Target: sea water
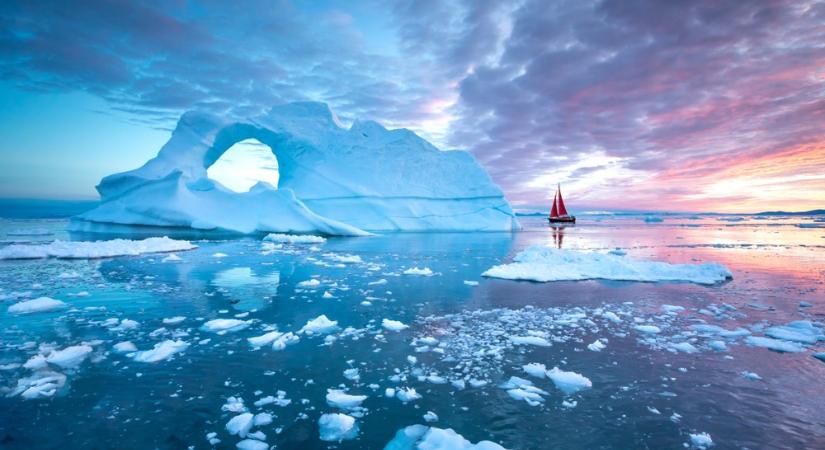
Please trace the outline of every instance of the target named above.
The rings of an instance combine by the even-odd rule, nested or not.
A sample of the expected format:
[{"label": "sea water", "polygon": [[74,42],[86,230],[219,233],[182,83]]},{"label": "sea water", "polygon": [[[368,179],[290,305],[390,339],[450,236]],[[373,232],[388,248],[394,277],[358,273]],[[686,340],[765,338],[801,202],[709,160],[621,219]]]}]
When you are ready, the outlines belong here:
[{"label": "sea water", "polygon": [[[193,238],[193,251],[91,260],[0,260],[0,447],[7,449],[72,448],[232,448],[243,439],[226,424],[243,413],[263,414],[252,438],[281,449],[383,448],[401,428],[418,423],[454,431],[472,442],[488,439],[509,449],[679,448],[703,443],[691,437],[707,433],[716,448],[823,448],[825,444],[825,363],[812,356],[825,350],[825,340],[802,345],[799,353],[781,353],[748,344],[748,337],[765,337],[770,327],[806,319],[819,331],[825,311],[825,230],[813,218],[663,216],[661,223],[638,216],[580,216],[576,226],[550,228],[541,217],[522,217],[525,230],[517,233],[394,234],[360,238],[329,238],[323,244],[263,245],[261,236],[226,239]],[[715,285],[589,281],[540,283],[487,279],[480,274],[534,243],[574,250],[625,253],[625,257],[683,263],[719,262],[732,270],[733,280]],[[19,381],[37,371],[22,366],[34,356],[74,346],[91,349],[75,367],[46,366],[67,378],[53,395],[27,400],[13,393]],[[2,244],[101,237],[65,234],[65,219],[7,219],[0,222]],[[141,352],[167,341],[186,343],[185,348],[155,362],[142,362],[131,352],[118,352],[113,345],[130,341]],[[9,314],[8,305],[43,296],[64,301],[67,308],[25,315]],[[352,416],[358,429],[321,441],[320,416],[335,413]],[[293,333],[297,340],[278,348],[253,346],[247,339],[274,332]],[[585,377],[591,383],[572,390],[546,377],[553,368]],[[350,408],[326,401],[329,389],[368,397]],[[538,399],[528,404],[514,388],[511,376],[530,381]],[[335,328],[311,334],[300,330],[323,315]]]}]

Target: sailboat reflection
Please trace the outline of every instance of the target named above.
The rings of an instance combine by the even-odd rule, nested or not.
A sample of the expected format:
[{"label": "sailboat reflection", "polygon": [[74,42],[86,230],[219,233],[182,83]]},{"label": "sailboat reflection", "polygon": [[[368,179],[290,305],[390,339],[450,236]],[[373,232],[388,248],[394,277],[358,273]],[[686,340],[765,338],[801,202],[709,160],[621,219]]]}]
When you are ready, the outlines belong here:
[{"label": "sailboat reflection", "polygon": [[551,226],[552,233],[554,244],[558,249],[562,248],[564,236],[564,232],[565,226]]}]

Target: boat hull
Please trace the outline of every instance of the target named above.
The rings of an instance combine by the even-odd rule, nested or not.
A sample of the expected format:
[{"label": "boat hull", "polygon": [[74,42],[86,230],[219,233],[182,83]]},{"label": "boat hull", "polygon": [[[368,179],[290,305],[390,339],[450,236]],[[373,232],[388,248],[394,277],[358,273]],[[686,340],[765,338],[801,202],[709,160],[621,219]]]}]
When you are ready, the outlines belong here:
[{"label": "boat hull", "polygon": [[548,222],[552,224],[555,223],[573,223],[577,222],[575,216],[565,216],[567,217],[562,217],[548,218]]}]

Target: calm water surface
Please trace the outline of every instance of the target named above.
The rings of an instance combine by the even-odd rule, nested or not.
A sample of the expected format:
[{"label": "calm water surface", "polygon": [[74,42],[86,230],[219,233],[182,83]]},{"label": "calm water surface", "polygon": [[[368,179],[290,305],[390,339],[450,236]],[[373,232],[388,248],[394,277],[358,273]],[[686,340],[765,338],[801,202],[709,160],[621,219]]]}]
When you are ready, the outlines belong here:
[{"label": "calm water surface", "polygon": [[[660,223],[645,223],[640,216],[599,216],[563,229],[548,229],[541,218],[522,218],[526,230],[518,233],[388,235],[365,238],[334,238],[317,247],[289,246],[263,253],[260,238],[197,241],[198,250],[177,253],[181,261],[164,261],[164,254],[94,260],[0,261],[0,449],[62,449],[233,448],[240,439],[227,433],[223,425],[236,414],[221,410],[228,397],[240,397],[251,412],[272,412],[274,423],[260,427],[270,445],[283,449],[380,449],[404,426],[425,422],[422,416],[430,410],[439,416],[433,426],[453,429],[474,443],[485,438],[511,449],[683,449],[692,433],[709,432],[717,449],[825,448],[825,365],[811,355],[825,350],[823,340],[799,353],[779,353],[745,344],[742,338],[727,340],[727,351],[714,351],[690,326],[705,323],[732,329],[744,327],[759,337],[764,327],[802,319],[821,324],[825,313],[825,231],[809,218],[738,219],[667,217]],[[485,279],[480,274],[531,244],[590,250],[626,249],[629,257],[679,262],[721,262],[735,274],[732,281],[716,286],[596,281],[540,283]],[[29,371],[21,367],[45,343],[61,348],[86,342],[95,350],[77,369],[65,370],[67,384],[52,398],[29,400],[6,396]],[[320,441],[318,419],[322,413],[342,412],[324,401],[329,388],[367,395],[357,437],[339,442]],[[94,238],[65,234],[65,220],[6,220],[0,222],[0,243]],[[308,321],[323,314],[341,326],[328,336],[301,336],[300,342],[281,350],[253,349],[246,339],[273,329],[296,332]],[[179,339],[191,344],[185,352],[158,363],[139,363],[112,350],[112,344],[129,340],[143,351],[166,339]],[[592,381],[592,388],[567,396],[546,379],[531,378],[521,368],[529,362],[581,373]],[[69,310],[20,316],[7,314],[8,304],[44,295],[72,304]],[[499,385],[512,376],[526,378],[548,393],[537,407],[513,399]],[[237,317],[251,322],[246,329],[221,335],[200,329],[205,320]],[[548,347],[510,345],[507,336],[541,333],[554,343]],[[413,387],[423,398],[407,403],[383,395],[391,387]],[[461,389],[428,376],[483,380],[486,385]],[[252,402],[282,390],[289,405],[255,407]],[[663,336],[652,339],[634,330],[635,321],[660,325]],[[138,328],[117,331],[103,321],[114,318],[136,320]],[[683,354],[667,347],[676,340],[693,342],[700,352]],[[410,325],[401,332],[383,330],[380,322],[387,317]],[[410,267],[428,267],[436,274],[429,277],[402,275]],[[443,345],[435,352],[415,339],[433,336]],[[358,255],[362,262],[340,264],[334,255]],[[580,314],[571,325],[551,320],[566,314]],[[662,304],[684,306],[683,312],[664,314]],[[607,344],[599,353],[586,347],[598,338]],[[617,312],[620,323],[603,320],[604,310]],[[322,284],[306,290],[297,283],[315,278]],[[359,380],[344,377],[345,369],[359,368]],[[221,442],[212,447],[205,436],[213,431]],[[179,324],[163,324],[163,318],[186,317]],[[742,371],[758,373],[761,381],[743,377]]]}]

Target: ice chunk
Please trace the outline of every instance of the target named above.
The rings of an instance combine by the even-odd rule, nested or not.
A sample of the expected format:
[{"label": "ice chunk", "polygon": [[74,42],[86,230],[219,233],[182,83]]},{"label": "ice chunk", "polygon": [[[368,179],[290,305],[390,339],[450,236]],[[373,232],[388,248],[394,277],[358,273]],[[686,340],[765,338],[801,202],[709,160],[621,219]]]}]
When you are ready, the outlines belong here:
[{"label": "ice chunk", "polygon": [[597,352],[599,352],[605,348],[606,348],[606,346],[601,340],[597,339],[597,340],[587,346],[589,350]]},{"label": "ice chunk", "polygon": [[163,324],[168,325],[176,325],[182,322],[187,318],[183,316],[174,316],[176,317],[166,318],[162,319]]},{"label": "ice chunk", "polygon": [[405,275],[430,276],[434,275],[433,271],[427,267],[421,268],[415,267],[407,269],[402,272]]},{"label": "ice chunk", "polygon": [[324,441],[340,441],[354,438],[358,433],[358,426],[354,417],[345,414],[337,413],[331,414],[323,414],[318,421],[320,432],[320,439]]},{"label": "ice chunk", "polygon": [[269,450],[269,445],[265,442],[259,440],[253,439],[245,439],[236,443],[236,448],[240,450]]},{"label": "ice chunk", "polygon": [[48,370],[40,370],[30,376],[18,379],[17,386],[7,395],[11,397],[18,396],[25,399],[34,399],[53,396],[65,385],[66,375]]},{"label": "ice chunk", "polygon": [[779,352],[785,352],[794,353],[803,351],[803,348],[800,344],[766,337],[748,336],[745,340],[746,344],[751,346],[762,347]]},{"label": "ice chunk", "polygon": [[404,403],[407,403],[411,401],[417,400],[423,397],[419,394],[418,394],[414,388],[400,388],[395,391],[395,396]]},{"label": "ice chunk", "polygon": [[124,341],[118,343],[113,346],[114,351],[118,353],[129,353],[137,351],[137,347],[132,342],[128,341]]},{"label": "ice chunk", "polygon": [[659,327],[652,325],[638,325],[633,328],[640,332],[647,334],[657,334],[661,332],[661,330]]},{"label": "ice chunk", "polygon": [[248,338],[247,340],[251,346],[256,347],[261,347],[267,345],[269,345],[276,340],[281,337],[284,333],[277,331],[271,331],[259,336]]},{"label": "ice chunk", "polygon": [[313,319],[309,320],[299,331],[299,333],[314,334],[326,334],[338,329],[338,322],[328,319],[326,315],[321,315]]},{"label": "ice chunk", "polygon": [[697,353],[699,350],[689,342],[682,342],[678,343],[672,343],[669,347],[677,351],[687,353]]},{"label": "ice chunk", "polygon": [[598,279],[653,282],[658,281],[686,281],[701,284],[714,284],[732,278],[732,274],[726,267],[716,263],[700,264],[672,264],[664,262],[639,260],[627,257],[583,251],[557,249],[543,246],[531,246],[516,255],[513,263],[495,266],[483,273],[486,277],[547,282],[552,281]]},{"label": "ice chunk", "polygon": [[423,415],[423,419],[427,422],[434,422],[438,421],[438,415],[435,413],[431,411],[426,411],[428,412]]},{"label": "ice chunk", "polygon": [[18,302],[8,307],[8,312],[11,314],[24,314],[53,311],[65,308],[69,305],[60,300],[47,297],[40,297],[35,299]]},{"label": "ice chunk", "polygon": [[326,241],[324,237],[313,235],[295,235],[276,233],[271,233],[264,237],[265,241],[280,243],[294,244],[320,244]]},{"label": "ice chunk", "polygon": [[747,371],[742,371],[740,373],[742,377],[751,380],[757,381],[762,379],[758,374],[753,372]]},{"label": "ice chunk", "polygon": [[202,330],[219,334],[221,335],[230,332],[235,332],[247,328],[251,323],[251,321],[246,321],[238,319],[216,319],[205,322],[201,327]]},{"label": "ice chunk", "polygon": [[409,328],[409,326],[399,321],[384,318],[382,321],[382,326],[386,329],[392,331],[399,332],[405,329]]},{"label": "ice chunk", "polygon": [[234,416],[226,423],[225,428],[230,435],[237,435],[242,438],[246,437],[253,425],[254,421],[254,415],[247,412]]},{"label": "ice chunk", "polygon": [[697,448],[704,449],[714,445],[710,435],[707,433],[702,432],[702,433],[693,434],[693,433],[690,434],[691,444]]},{"label": "ice chunk", "polygon": [[340,408],[346,410],[350,410],[358,408],[367,397],[366,395],[351,395],[342,390],[332,389],[327,389],[326,401],[330,406]]},{"label": "ice chunk", "polygon": [[162,259],[163,262],[175,262],[182,261],[182,258],[177,255],[173,253],[172,253]]},{"label": "ice chunk", "polygon": [[313,288],[317,287],[321,284],[319,280],[315,278],[299,282],[296,286],[302,288]]},{"label": "ice chunk", "polygon": [[546,374],[546,367],[544,364],[536,363],[530,363],[523,366],[523,369],[528,375],[540,378],[545,378]]},{"label": "ice chunk", "polygon": [[513,344],[518,345],[532,345],[546,347],[551,346],[550,342],[543,338],[538,336],[511,336],[509,339]]},{"label": "ice chunk", "polygon": [[153,349],[149,350],[136,352],[133,357],[134,360],[138,362],[152,363],[168,359],[176,354],[184,351],[188,348],[189,344],[180,340],[167,340],[154,345]]},{"label": "ice chunk", "polygon": [[555,367],[548,371],[547,375],[553,382],[557,388],[568,394],[572,394],[586,388],[592,388],[592,381],[578,373],[570,371],[563,371]]},{"label": "ice chunk", "polygon": [[167,237],[155,237],[142,240],[134,240],[118,239],[106,241],[65,241],[57,240],[47,244],[18,244],[0,248],[0,259],[36,259],[53,257],[57,258],[72,259],[103,258],[121,256],[132,256],[147,253],[169,252],[190,250],[198,247],[188,241],[171,239]]},{"label": "ice chunk", "polygon": [[93,350],[91,346],[87,345],[77,345],[73,346],[70,346],[58,351],[54,351],[45,359],[48,363],[56,365],[62,368],[74,368],[80,365],[88,356]]},{"label": "ice chunk", "polygon": [[412,425],[398,431],[394,437],[384,448],[384,450],[411,450],[415,449],[422,450],[507,450],[503,447],[490,441],[480,441],[476,444],[473,444],[462,436],[451,429],[442,429],[434,427],[428,427],[424,425]]},{"label": "ice chunk", "polygon": [[825,336],[819,328],[815,327],[810,321],[802,320],[788,323],[787,325],[781,326],[774,326],[765,330],[765,334],[773,338],[784,340],[797,342],[805,344],[813,344],[820,340],[825,340]]}]

